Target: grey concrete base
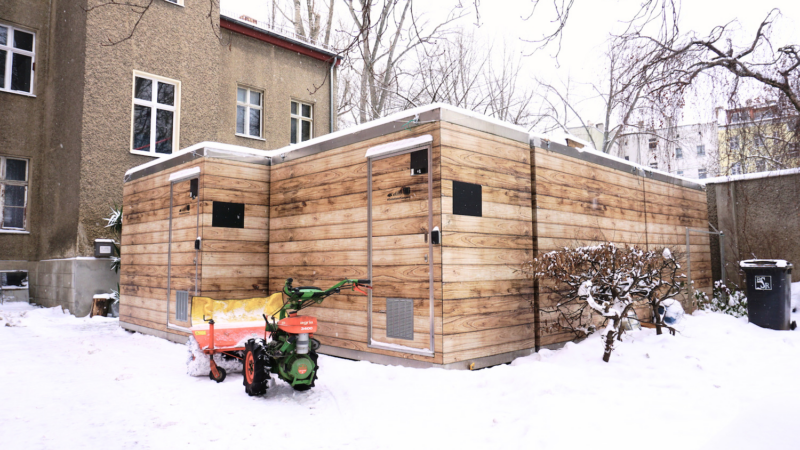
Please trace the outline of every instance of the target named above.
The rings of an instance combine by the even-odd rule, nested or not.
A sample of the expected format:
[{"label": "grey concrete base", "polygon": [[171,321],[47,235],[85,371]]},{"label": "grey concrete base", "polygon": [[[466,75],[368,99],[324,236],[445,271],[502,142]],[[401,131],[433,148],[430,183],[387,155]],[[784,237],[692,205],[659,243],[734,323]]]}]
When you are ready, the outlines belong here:
[{"label": "grey concrete base", "polygon": [[2,302],[20,302],[29,303],[29,289],[2,289],[1,293],[2,297]]},{"label": "grey concrete base", "polygon": [[129,331],[150,335],[169,340],[181,344],[185,344],[188,340],[188,336],[153,329],[121,321],[120,322],[120,327]]},{"label": "grey concrete base", "polygon": [[28,276],[30,289],[31,301],[46,307],[62,306],[78,317],[87,316],[90,312],[94,295],[108,293],[113,289],[116,290],[119,282],[119,275],[110,269],[111,259],[107,258],[88,258],[83,257],[55,260],[45,260],[37,262],[31,262]]},{"label": "grey concrete base", "polygon": [[527,356],[535,352],[533,348],[473,359],[447,364],[437,364],[424,361],[373,353],[357,350],[322,345],[319,350],[319,353],[348,359],[367,361],[378,364],[387,365],[396,365],[417,368],[439,368],[449,370],[475,370],[496,365],[508,363],[517,358]]}]

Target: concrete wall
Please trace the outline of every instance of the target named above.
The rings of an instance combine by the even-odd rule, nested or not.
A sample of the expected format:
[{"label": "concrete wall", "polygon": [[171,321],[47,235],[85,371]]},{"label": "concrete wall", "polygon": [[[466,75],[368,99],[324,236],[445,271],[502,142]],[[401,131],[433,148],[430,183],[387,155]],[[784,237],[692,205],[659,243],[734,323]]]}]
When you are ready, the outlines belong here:
[{"label": "concrete wall", "polygon": [[70,259],[46,260],[36,263],[34,270],[29,271],[29,284],[36,286],[32,293],[32,300],[41,305],[49,307],[61,306],[77,316],[87,316],[90,311],[94,294],[105,294],[118,287],[119,276],[109,269],[112,260],[104,258],[72,258]]},{"label": "concrete wall", "polygon": [[[742,287],[742,279],[738,267],[738,260],[757,258],[786,259],[796,267],[800,267],[800,174],[787,175],[711,184],[707,186],[709,209],[709,219],[714,226],[724,232],[726,279]],[[721,268],[718,240],[715,247],[712,239],[712,268],[714,279],[719,279]]]}]

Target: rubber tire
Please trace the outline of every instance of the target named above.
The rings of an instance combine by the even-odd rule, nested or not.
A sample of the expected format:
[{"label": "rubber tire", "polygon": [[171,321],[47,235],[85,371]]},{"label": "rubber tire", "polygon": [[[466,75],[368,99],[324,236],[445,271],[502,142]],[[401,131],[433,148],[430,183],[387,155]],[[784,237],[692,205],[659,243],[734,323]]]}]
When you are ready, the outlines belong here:
[{"label": "rubber tire", "polygon": [[218,366],[217,369],[220,375],[218,379],[214,377],[213,371],[209,372],[209,378],[214,381],[218,383],[220,383],[226,379],[227,373],[225,369],[221,367]]},{"label": "rubber tire", "polygon": [[263,343],[258,342],[254,339],[250,339],[245,344],[243,376],[243,383],[246,393],[250,396],[259,396],[265,394],[270,376],[267,364],[268,358]]},{"label": "rubber tire", "polygon": [[318,359],[318,354],[314,351],[309,351],[309,358],[313,361],[315,365],[315,369],[311,384],[296,385],[292,387],[296,391],[301,391],[299,392],[307,391],[314,387],[315,387],[315,382],[318,377],[317,375],[319,370]]}]

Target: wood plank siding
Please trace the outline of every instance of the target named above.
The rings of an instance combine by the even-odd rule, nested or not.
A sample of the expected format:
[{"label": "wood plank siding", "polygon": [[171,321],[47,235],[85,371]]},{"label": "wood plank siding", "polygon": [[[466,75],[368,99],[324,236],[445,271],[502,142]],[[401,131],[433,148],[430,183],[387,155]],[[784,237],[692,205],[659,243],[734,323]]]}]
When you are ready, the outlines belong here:
[{"label": "wood plank siding", "polygon": [[[365,156],[369,147],[428,134],[432,136],[434,225],[441,227],[441,188],[439,182],[439,123],[435,122],[381,136],[275,165],[271,167],[270,242],[270,291],[278,291],[288,277],[294,278],[295,285],[313,285],[324,289],[345,278],[368,278],[368,161]],[[430,275],[420,264],[428,250],[421,245],[428,227],[427,204],[427,184],[424,184],[424,201],[385,202],[387,192],[409,174],[409,157],[407,153],[402,157],[379,160],[373,164],[373,278],[376,288],[373,298],[373,336],[378,341],[422,349],[429,348],[428,285],[420,282]],[[304,313],[318,317],[321,326],[315,336],[325,345],[441,364],[443,360],[441,336],[441,273],[437,269],[435,275],[434,326],[435,354],[431,357],[368,347],[368,302],[366,296],[355,293],[332,296],[316,307],[307,309]],[[386,338],[386,298],[392,296],[414,298],[414,341]],[[422,185],[410,185],[414,198],[422,192]],[[440,256],[434,256],[435,263],[440,261]]]},{"label": "wood plank siding", "polygon": [[[533,257],[530,148],[527,144],[442,121],[441,166],[443,242],[437,249],[441,251],[443,304],[444,364],[531,348],[535,338],[532,282],[525,279],[517,270],[522,263]],[[481,185],[481,217],[453,214],[453,185],[454,181]]]},{"label": "wood plank siding", "polygon": [[[182,326],[198,325],[176,321],[175,290],[186,290],[217,299],[249,298],[279,291],[290,276],[296,286],[327,288],[345,278],[373,278],[372,310],[366,296],[344,291],[303,312],[320,320],[316,337],[326,346],[349,350],[338,354],[373,358],[363,352],[459,367],[479,358],[492,365],[514,353],[573,339],[572,335],[559,331],[554,317],[539,310],[553,306],[553,299],[517,269],[540,252],[607,241],[656,249],[666,245],[679,255],[686,254],[685,228],[707,229],[706,192],[669,182],[668,177],[641,175],[634,167],[614,168],[614,163],[571,152],[570,148],[552,145],[550,150],[530,146],[524,132],[473,117],[436,114],[437,120],[422,120],[417,126],[381,122],[370,129],[301,146],[269,165],[242,162],[251,156],[245,148],[238,157],[209,152],[204,156],[124,183],[120,322],[165,333],[168,309],[171,323]],[[430,179],[410,170],[419,154],[398,152],[366,159],[369,148],[429,134],[433,141],[407,150],[431,149]],[[711,286],[709,235],[692,233],[690,242],[692,278],[699,289]],[[244,228],[212,227],[214,202],[244,203]],[[388,311],[398,303],[414,306],[404,322],[414,331],[411,338],[388,337],[396,322]],[[198,198],[189,198],[190,181],[175,182],[170,210],[170,174],[192,167],[200,168]],[[464,211],[462,193],[470,185],[480,185],[480,215]],[[441,242],[437,245],[428,242],[433,227],[441,229]],[[389,344],[379,348],[370,345],[370,323],[374,342]],[[201,238],[201,251],[194,250],[197,237]]]},{"label": "wood plank siding", "polygon": [[[706,192],[641,176],[632,171],[622,171],[536,147],[533,151],[535,189],[537,253],[542,253],[560,248],[595,244],[607,241],[622,245],[628,244],[650,249],[670,247],[673,252],[681,256],[686,254],[686,227],[708,229]],[[692,261],[692,278],[697,288],[711,287],[710,247],[708,234],[692,234],[690,238]],[[574,335],[558,331],[556,314],[541,313],[538,325],[538,345],[548,345],[571,340]],[[543,282],[538,291],[538,308],[550,309],[558,299],[552,294],[548,294]],[[681,266],[686,267],[684,258]]]},{"label": "wood plank siding", "polygon": [[[215,158],[200,158],[126,183],[124,187],[124,224],[121,238],[122,250],[120,321],[158,331],[167,331],[167,298],[170,299],[170,323],[188,328],[192,323],[176,320],[175,290],[183,290],[214,298],[247,298],[267,295],[268,276],[269,190],[269,167]],[[245,203],[244,228],[228,228],[212,227],[213,201]],[[169,244],[170,216],[170,174],[195,167],[200,169],[197,198],[189,198],[189,180],[174,183],[172,193],[172,245]],[[195,240],[201,237],[201,251],[195,252]],[[180,331],[169,330],[173,334],[186,335]]]}]

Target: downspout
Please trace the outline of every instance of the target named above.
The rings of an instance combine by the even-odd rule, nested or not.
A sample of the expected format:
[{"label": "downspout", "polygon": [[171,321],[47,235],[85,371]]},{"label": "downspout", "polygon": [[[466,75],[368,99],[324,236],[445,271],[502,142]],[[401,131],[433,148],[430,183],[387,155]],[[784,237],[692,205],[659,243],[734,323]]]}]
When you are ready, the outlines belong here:
[{"label": "downspout", "polygon": [[334,85],[333,79],[334,75],[334,68],[338,60],[335,56],[332,60],[330,67],[329,82],[330,87],[329,92],[329,115],[330,121],[329,134],[334,132]]}]

